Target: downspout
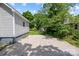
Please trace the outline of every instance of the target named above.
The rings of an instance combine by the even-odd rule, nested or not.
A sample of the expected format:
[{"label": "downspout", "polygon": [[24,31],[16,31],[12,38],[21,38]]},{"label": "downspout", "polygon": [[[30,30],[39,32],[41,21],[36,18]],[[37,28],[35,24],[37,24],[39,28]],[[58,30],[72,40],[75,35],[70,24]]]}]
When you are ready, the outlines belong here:
[{"label": "downspout", "polygon": [[15,16],[14,12],[15,12],[12,8],[13,20],[13,43],[15,43]]}]

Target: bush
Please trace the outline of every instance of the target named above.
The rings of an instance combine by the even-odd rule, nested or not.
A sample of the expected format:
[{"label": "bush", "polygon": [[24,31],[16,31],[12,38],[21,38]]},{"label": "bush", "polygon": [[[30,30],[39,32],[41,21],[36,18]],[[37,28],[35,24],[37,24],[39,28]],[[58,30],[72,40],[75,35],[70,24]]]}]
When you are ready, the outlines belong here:
[{"label": "bush", "polygon": [[74,41],[73,36],[69,36],[65,38],[66,41],[71,44],[77,47],[79,47],[79,40],[75,40]]},{"label": "bush", "polygon": [[79,30],[75,30],[75,32],[73,34],[73,38],[74,40],[78,40],[79,38]]},{"label": "bush", "polygon": [[46,34],[53,35],[55,37],[60,38],[64,38],[66,36],[70,35],[71,31],[71,29],[70,25],[65,24],[67,25],[63,24],[59,25],[60,24],[55,24],[54,26],[50,27],[48,27],[46,31],[48,33]]},{"label": "bush", "polygon": [[61,38],[62,38],[69,35],[70,33],[70,26],[68,25],[64,25],[60,27],[59,26],[58,33],[58,37]]}]

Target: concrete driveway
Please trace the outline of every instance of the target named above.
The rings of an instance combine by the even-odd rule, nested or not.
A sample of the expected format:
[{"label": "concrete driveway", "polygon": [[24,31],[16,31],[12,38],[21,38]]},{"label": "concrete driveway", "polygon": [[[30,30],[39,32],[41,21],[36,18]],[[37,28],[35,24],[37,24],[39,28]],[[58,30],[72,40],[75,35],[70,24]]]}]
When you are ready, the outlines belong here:
[{"label": "concrete driveway", "polygon": [[7,47],[1,51],[0,50],[0,55],[5,56],[70,56],[74,55],[75,56],[79,56],[79,48],[75,47],[64,41],[57,40],[57,38],[55,38],[47,36],[41,35],[29,35],[29,36],[22,39],[18,40],[18,42],[14,44]]}]

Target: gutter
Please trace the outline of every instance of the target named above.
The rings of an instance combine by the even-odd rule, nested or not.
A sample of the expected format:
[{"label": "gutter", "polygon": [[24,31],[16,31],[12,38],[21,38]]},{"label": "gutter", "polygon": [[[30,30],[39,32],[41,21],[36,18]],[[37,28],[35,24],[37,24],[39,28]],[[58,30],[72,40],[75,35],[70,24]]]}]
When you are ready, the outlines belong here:
[{"label": "gutter", "polygon": [[19,15],[17,16],[19,16],[23,19],[27,21],[29,24],[30,22],[26,19],[28,18],[23,17],[21,13],[20,13],[9,4],[7,3],[2,3],[11,9],[11,10],[15,10],[12,12],[16,12],[15,13]]}]

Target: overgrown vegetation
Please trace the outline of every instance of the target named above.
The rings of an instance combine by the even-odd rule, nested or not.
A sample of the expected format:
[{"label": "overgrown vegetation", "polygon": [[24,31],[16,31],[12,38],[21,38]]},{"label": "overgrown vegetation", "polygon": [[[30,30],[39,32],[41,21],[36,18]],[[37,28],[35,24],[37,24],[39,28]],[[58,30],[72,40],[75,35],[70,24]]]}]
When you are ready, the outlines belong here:
[{"label": "overgrown vegetation", "polygon": [[[69,12],[69,9],[74,6],[75,6],[75,4],[71,4],[59,3],[47,3],[49,4],[45,3],[47,4],[43,4],[43,8],[37,13],[33,15],[29,12],[28,11],[23,13],[23,16],[27,18],[28,18],[28,19],[30,22],[30,27],[31,29],[36,28],[36,29],[30,31],[31,34],[39,34],[39,31],[42,33],[51,35],[58,38],[65,40],[66,38],[66,42],[67,41],[72,44],[77,46],[78,48],[79,46],[79,29],[75,28],[75,24],[76,26],[79,22],[79,15],[73,16],[75,15],[71,15]],[[69,37],[72,36],[72,38]]]},{"label": "overgrown vegetation", "polygon": [[78,40],[74,39],[73,40],[73,36],[68,36],[70,37],[65,37],[64,40],[77,47],[79,47],[79,38]]},{"label": "overgrown vegetation", "polygon": [[40,31],[34,28],[32,28],[31,30],[30,28],[29,35],[40,35],[44,34]]}]

